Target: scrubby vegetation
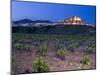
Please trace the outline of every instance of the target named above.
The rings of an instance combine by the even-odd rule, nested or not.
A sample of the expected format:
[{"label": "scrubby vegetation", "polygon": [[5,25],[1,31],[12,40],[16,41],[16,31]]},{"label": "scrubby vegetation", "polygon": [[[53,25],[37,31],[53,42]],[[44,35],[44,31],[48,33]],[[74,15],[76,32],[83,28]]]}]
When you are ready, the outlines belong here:
[{"label": "scrubby vegetation", "polygon": [[33,60],[33,65],[32,65],[34,72],[40,72],[38,73],[43,72],[48,72],[49,71],[49,67],[45,60],[41,57],[37,58],[34,62]]},{"label": "scrubby vegetation", "polygon": [[[79,34],[71,35],[71,34],[69,35],[65,34],[67,35],[59,34],[61,35],[55,34],[36,34],[18,33],[13,33],[12,40],[12,51],[13,55],[15,55],[17,60],[15,64],[13,64],[13,66],[16,65],[18,66],[14,68],[17,69],[13,71],[16,71],[18,73],[23,73],[28,72],[32,73],[33,72],[45,72],[54,71],[71,70],[75,70],[81,68],[79,69],[83,69],[83,66],[80,65],[83,65],[88,66],[86,65],[92,66],[88,69],[95,68],[95,63],[91,64],[91,61],[95,61],[95,58],[92,57],[95,57],[95,49],[96,47],[95,35]],[[86,56],[87,53],[90,56]],[[13,61],[14,63],[14,59],[12,59]],[[77,52],[77,54],[74,53]],[[32,67],[32,71],[31,69]],[[31,54],[28,54],[29,53]]]},{"label": "scrubby vegetation", "polygon": [[13,55],[12,57],[12,64],[15,64],[16,63],[16,59]]},{"label": "scrubby vegetation", "polygon": [[90,66],[92,62],[90,61],[92,61],[90,55],[86,55],[85,57],[84,55],[81,61],[82,65],[83,65],[82,68],[83,69],[90,69],[92,67]]},{"label": "scrubby vegetation", "polygon": [[48,47],[46,43],[45,45],[42,46],[42,50],[41,51],[42,55],[46,56],[48,51]]},{"label": "scrubby vegetation", "polygon": [[63,49],[59,49],[57,52],[57,56],[63,60],[64,60],[66,55],[68,54],[67,51],[68,50]]},{"label": "scrubby vegetation", "polygon": [[83,56],[82,60],[82,64],[85,65],[90,65],[91,61],[91,59],[89,55],[85,56]]}]

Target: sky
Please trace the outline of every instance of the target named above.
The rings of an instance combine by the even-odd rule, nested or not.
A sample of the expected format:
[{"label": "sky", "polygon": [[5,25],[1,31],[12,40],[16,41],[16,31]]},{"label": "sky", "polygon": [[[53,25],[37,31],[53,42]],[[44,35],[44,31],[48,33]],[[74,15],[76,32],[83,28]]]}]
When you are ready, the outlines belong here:
[{"label": "sky", "polygon": [[74,16],[78,16],[81,17],[84,22],[95,25],[96,23],[96,7],[94,6],[81,5],[65,4],[50,3],[46,3],[32,2],[24,2],[12,1],[12,20],[14,21],[22,19],[26,19],[37,20],[48,20],[56,22],[55,21],[63,20],[70,17]]}]

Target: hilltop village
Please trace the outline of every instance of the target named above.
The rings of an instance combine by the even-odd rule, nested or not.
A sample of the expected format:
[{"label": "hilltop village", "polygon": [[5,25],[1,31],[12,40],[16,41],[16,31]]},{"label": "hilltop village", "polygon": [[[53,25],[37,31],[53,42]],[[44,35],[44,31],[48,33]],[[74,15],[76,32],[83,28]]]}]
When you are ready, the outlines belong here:
[{"label": "hilltop village", "polygon": [[61,21],[54,22],[47,20],[37,20],[33,21],[29,19],[25,19],[17,21],[15,21],[13,22],[13,26],[37,26],[35,27],[45,26],[52,25],[50,26],[61,25],[90,25],[94,26],[94,25],[86,23],[81,17],[77,16],[72,16],[72,17],[64,19],[65,20],[59,20]]}]

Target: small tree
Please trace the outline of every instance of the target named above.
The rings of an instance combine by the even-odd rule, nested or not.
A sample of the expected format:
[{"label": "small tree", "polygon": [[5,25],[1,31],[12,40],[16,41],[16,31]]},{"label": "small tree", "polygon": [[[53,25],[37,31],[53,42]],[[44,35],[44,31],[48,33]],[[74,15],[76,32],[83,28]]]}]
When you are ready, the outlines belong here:
[{"label": "small tree", "polygon": [[48,65],[42,57],[37,58],[35,61],[34,61],[32,66],[35,73],[36,72],[48,72],[49,70],[49,66]]}]

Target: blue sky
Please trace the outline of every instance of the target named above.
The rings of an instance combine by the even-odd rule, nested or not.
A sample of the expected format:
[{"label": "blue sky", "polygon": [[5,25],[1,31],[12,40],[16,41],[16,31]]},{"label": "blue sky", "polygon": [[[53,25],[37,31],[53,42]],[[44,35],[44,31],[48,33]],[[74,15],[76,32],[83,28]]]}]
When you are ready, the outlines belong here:
[{"label": "blue sky", "polygon": [[12,4],[12,20],[28,19],[37,20],[47,20],[54,21],[63,20],[69,17],[76,16],[80,16],[86,23],[95,24],[96,24],[96,7],[94,6],[88,6],[84,5],[86,6],[80,5],[64,4],[58,4],[50,3],[46,3],[30,2],[19,2],[13,1]]}]

